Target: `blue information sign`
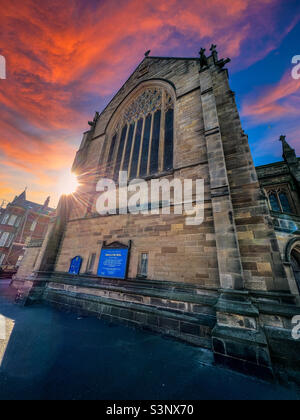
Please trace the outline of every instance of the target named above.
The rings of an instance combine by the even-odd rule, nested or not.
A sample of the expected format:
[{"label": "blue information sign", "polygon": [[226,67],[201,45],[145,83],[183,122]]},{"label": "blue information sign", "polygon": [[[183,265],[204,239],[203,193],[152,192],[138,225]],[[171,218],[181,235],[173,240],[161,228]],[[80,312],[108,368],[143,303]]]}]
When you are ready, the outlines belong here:
[{"label": "blue information sign", "polygon": [[127,264],[129,249],[102,249],[100,259],[98,270],[98,276],[108,278],[112,278],[125,279],[126,275],[127,268]]},{"label": "blue information sign", "polygon": [[78,275],[80,272],[81,267],[82,263],[82,258],[78,256],[74,258],[71,261],[69,272],[69,274]]}]

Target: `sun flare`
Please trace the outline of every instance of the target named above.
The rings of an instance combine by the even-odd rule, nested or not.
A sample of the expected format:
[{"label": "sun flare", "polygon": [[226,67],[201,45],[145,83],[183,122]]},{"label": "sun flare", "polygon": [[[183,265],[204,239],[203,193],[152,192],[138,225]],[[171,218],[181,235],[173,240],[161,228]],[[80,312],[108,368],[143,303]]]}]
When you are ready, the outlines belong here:
[{"label": "sun flare", "polygon": [[80,185],[77,178],[75,174],[71,172],[67,172],[60,178],[58,186],[60,195],[70,195],[75,193]]}]

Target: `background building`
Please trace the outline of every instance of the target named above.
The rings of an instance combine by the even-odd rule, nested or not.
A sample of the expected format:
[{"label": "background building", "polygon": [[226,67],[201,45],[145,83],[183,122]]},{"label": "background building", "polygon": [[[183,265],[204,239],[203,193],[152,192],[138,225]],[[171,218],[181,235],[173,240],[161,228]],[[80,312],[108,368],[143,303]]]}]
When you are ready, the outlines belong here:
[{"label": "background building", "polygon": [[[279,137],[283,147],[283,161],[263,166],[256,168],[260,184],[266,196],[278,242],[281,253],[286,269],[288,278],[290,279],[290,286],[296,295],[300,289],[300,158],[296,156],[295,150],[290,147],[285,136]],[[295,278],[297,283],[297,289],[293,288],[293,278]]]},{"label": "background building", "polygon": [[26,200],[26,190],[18,196],[2,210],[0,217],[0,264],[2,275],[9,276],[15,273],[23,258],[26,244],[27,245],[32,241],[40,241],[45,237],[50,219],[51,212],[53,214],[54,210],[49,207],[50,197],[42,205]]},{"label": "background building", "polygon": [[[56,217],[50,225],[41,249],[28,249],[14,283],[28,302],[43,300],[56,306],[96,315],[103,319],[151,329],[214,351],[216,361],[257,374],[272,375],[276,365],[299,367],[299,343],[292,338],[293,317],[300,313],[298,288],[288,249],[297,250],[299,202],[299,161],[284,139],[284,162],[255,170],[246,134],[242,128],[234,94],[230,87],[226,65],[230,60],[220,59],[213,44],[209,58],[201,49],[200,58],[146,57],[101,114],[97,113],[84,136],[73,166],[79,178],[80,187],[74,196],[61,198]],[[138,177],[146,180],[205,179],[205,216],[202,225],[193,226],[186,224],[187,214],[132,215],[123,213],[121,207],[116,215],[100,216],[96,210],[97,198],[96,185],[100,176],[116,179],[120,170],[127,171],[130,179]],[[131,247],[126,279],[101,277],[98,272],[101,250],[110,247]],[[78,269],[78,275],[69,274],[70,264],[75,261],[81,264],[72,265],[72,274]],[[157,207],[165,206],[161,200]]]}]

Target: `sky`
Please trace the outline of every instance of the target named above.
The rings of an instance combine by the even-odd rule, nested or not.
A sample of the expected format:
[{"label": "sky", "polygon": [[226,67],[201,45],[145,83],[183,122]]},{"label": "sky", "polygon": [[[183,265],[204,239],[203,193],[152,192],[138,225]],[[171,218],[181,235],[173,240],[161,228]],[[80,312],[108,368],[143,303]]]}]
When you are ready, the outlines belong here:
[{"label": "sky", "polygon": [[235,91],[244,129],[249,136],[250,145],[256,166],[281,160],[281,145],[278,139],[283,133],[300,156],[300,80],[292,79],[292,58],[300,53],[300,0],[68,0],[64,2],[60,0],[16,0],[12,1],[0,0],[0,54],[6,58],[6,80],[0,79],[0,199],[11,200],[28,186],[27,199],[42,203],[50,194],[52,207],[57,204],[61,184],[69,171],[82,138],[82,133],[88,129],[87,121],[92,119],[96,110],[101,111],[143,59],[145,51],[151,48],[153,56],[197,57],[200,47],[209,48],[212,43],[218,44],[219,56],[233,59],[229,65],[231,87]]}]

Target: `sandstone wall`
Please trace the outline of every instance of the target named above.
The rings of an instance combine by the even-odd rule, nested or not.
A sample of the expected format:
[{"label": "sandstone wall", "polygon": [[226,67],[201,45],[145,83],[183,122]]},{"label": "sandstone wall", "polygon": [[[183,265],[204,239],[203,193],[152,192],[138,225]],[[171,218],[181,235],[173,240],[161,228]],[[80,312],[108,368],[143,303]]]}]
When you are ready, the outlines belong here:
[{"label": "sandstone wall", "polygon": [[19,279],[25,279],[32,274],[41,250],[41,247],[27,247],[21,264],[16,274],[16,278]]}]

